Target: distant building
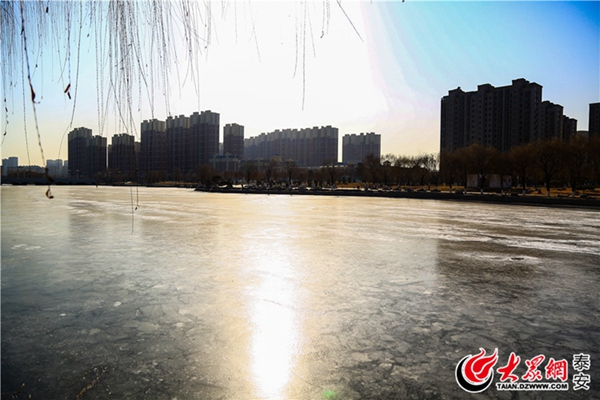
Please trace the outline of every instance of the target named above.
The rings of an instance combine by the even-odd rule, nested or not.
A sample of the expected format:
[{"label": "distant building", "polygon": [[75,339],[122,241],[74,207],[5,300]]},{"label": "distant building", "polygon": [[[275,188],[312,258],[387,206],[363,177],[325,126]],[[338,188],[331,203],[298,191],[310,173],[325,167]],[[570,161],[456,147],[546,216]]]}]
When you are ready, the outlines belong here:
[{"label": "distant building", "polygon": [[337,162],[338,158],[338,128],[330,126],[318,127],[299,129],[292,129],[276,130],[267,134],[263,133],[258,136],[249,138],[244,140],[244,160],[266,160],[275,157],[280,157],[285,160],[294,160],[302,167],[318,167],[326,163]]},{"label": "distant building", "polygon": [[539,139],[543,140],[557,137],[562,138],[563,124],[563,106],[547,101],[543,101],[540,105],[540,109],[539,128],[533,138],[534,140]]},{"label": "distant building", "polygon": [[258,160],[267,158],[267,148],[266,150],[267,135],[266,133],[262,133],[257,136],[244,139],[244,160]]},{"label": "distant building", "polygon": [[19,166],[15,169],[21,174],[32,173],[37,174],[40,176],[44,176],[45,174],[45,167],[40,166],[36,165],[29,165],[25,166]]},{"label": "distant building", "polygon": [[172,174],[175,179],[183,178],[182,174],[194,173],[199,165],[209,165],[211,157],[219,154],[220,114],[207,110],[200,113],[195,112],[189,117],[182,115],[175,117],[168,117],[166,121],[152,120],[142,122],[140,150],[140,170],[144,173]]},{"label": "distant building", "polygon": [[236,172],[239,170],[240,160],[236,156],[229,154],[223,155],[215,155],[210,158],[210,167],[214,170],[220,173],[229,172]]},{"label": "distant building", "polygon": [[69,171],[69,176],[76,178],[89,176],[90,167],[89,146],[89,142],[92,136],[92,130],[84,127],[79,127],[71,131],[68,135],[68,149]]},{"label": "distant building", "polygon": [[2,175],[5,176],[12,170],[16,170],[18,166],[18,157],[9,157],[5,159],[2,159]]},{"label": "distant building", "polygon": [[139,164],[140,172],[146,176],[150,173],[166,173],[167,167],[167,145],[166,122],[154,119],[150,120],[144,120],[141,125],[140,159]]},{"label": "distant building", "polygon": [[137,164],[138,154],[136,154],[136,144],[134,135],[122,134],[113,135],[111,144],[108,148],[108,166],[113,174],[121,174],[122,178],[130,179],[134,179],[137,169]]},{"label": "distant building", "polygon": [[223,129],[223,147],[222,154],[230,154],[236,157],[240,160],[244,159],[244,126],[240,125],[236,123],[226,124]]},{"label": "distant building", "polygon": [[95,135],[90,139],[89,146],[89,152],[90,164],[89,177],[93,178],[98,176],[107,170],[107,138],[103,137],[99,135]]},{"label": "distant building", "polygon": [[562,128],[563,132],[562,137],[564,140],[568,140],[572,137],[577,134],[577,120],[563,115],[563,126]]},{"label": "distant building", "polygon": [[598,103],[590,103],[589,120],[589,128],[588,130],[590,138],[595,135],[600,135],[600,102]]},{"label": "distant building", "polygon": [[548,101],[542,101],[542,85],[521,78],[512,81],[511,86],[495,87],[489,84],[479,85],[477,91],[465,92],[460,88],[449,91],[448,95],[442,98],[441,103],[440,150],[452,152],[462,147],[467,147],[476,143],[485,146],[492,146],[501,151],[506,151],[515,146],[541,139],[556,137],[563,138],[572,134],[576,120],[565,119],[562,106]]},{"label": "distant building", "polygon": [[170,174],[177,173],[186,173],[191,167],[191,160],[189,160],[191,151],[190,146],[190,118],[183,115],[175,117],[168,117],[166,121],[167,147],[167,170]]},{"label": "distant building", "polygon": [[189,148],[191,152],[189,156],[188,166],[187,171],[193,172],[201,165],[209,165],[211,157],[219,154],[220,115],[221,114],[207,110],[200,113],[196,112],[190,116],[190,133]]},{"label": "distant building", "polygon": [[46,168],[48,168],[48,172],[51,177],[68,177],[68,163],[59,158],[55,160],[46,160]]},{"label": "distant building", "polygon": [[73,130],[69,133],[68,138],[69,172],[69,176],[79,178],[93,178],[104,172],[107,166],[107,139],[98,135],[92,136],[92,129],[81,127]]},{"label": "distant building", "polygon": [[373,133],[361,133],[360,135],[354,134],[348,134],[343,136],[342,141],[342,163],[352,163],[356,164],[363,161],[367,155],[372,154],[376,157],[381,157],[381,135]]}]

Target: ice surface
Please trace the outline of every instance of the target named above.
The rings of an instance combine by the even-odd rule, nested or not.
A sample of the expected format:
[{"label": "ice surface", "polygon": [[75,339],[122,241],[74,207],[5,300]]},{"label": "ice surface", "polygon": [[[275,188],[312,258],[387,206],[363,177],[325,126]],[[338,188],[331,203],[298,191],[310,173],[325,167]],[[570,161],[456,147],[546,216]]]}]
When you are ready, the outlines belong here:
[{"label": "ice surface", "polygon": [[[55,187],[53,200],[35,201],[45,196],[39,187],[2,187],[2,392],[17,398],[76,398],[88,385],[81,398],[175,399],[266,398],[273,399],[470,398],[454,381],[454,367],[463,356],[498,347],[502,363],[512,350],[527,359],[541,353],[559,360],[580,352],[591,354],[593,393],[600,391],[600,301],[600,217],[594,210],[476,204],[401,199],[343,198],[213,194],[177,189],[139,188],[139,208],[132,213],[130,188]],[[511,394],[489,389],[478,398],[511,398]],[[521,393],[521,398],[560,398],[557,393]],[[591,393],[569,391],[568,398],[588,398]]]}]

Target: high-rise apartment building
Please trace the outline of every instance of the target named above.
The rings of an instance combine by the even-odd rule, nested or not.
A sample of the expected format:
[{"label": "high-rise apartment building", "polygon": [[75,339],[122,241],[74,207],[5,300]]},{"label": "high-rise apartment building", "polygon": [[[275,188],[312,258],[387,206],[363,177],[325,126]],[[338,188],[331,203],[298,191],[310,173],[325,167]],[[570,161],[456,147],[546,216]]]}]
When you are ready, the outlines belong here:
[{"label": "high-rise apartment building", "polygon": [[562,133],[562,138],[565,140],[569,140],[569,139],[577,134],[577,120],[573,118],[569,118],[568,116],[563,115],[562,129],[563,135]]},{"label": "high-rise apartment building", "polygon": [[99,135],[95,135],[90,138],[89,143],[89,158],[90,162],[89,177],[94,178],[98,176],[102,173],[107,169],[107,138]]},{"label": "high-rise apartment building", "polygon": [[2,159],[2,175],[5,176],[12,170],[16,170],[18,167],[18,157],[9,157],[5,159]]},{"label": "high-rise apartment building", "polygon": [[55,177],[68,177],[68,166],[67,162],[66,162],[61,159],[57,159],[53,160],[50,159],[46,161],[46,167],[50,176]]},{"label": "high-rise apartment building", "polygon": [[90,128],[81,127],[73,130],[69,133],[68,138],[69,174],[72,177],[89,177],[94,178],[105,171],[107,166],[107,139],[98,135],[93,136]]},{"label": "high-rise apartment building", "polygon": [[539,128],[537,134],[534,138],[543,140],[556,137],[563,138],[563,106],[547,101],[543,101],[540,106],[540,111]]},{"label": "high-rise apartment building", "polygon": [[511,87],[498,88],[503,91],[503,101],[508,101],[509,108],[502,107],[498,110],[495,103],[492,107],[503,116],[498,120],[502,121],[506,117],[509,122],[509,130],[507,131],[497,124],[493,124],[494,129],[490,132],[494,137],[501,136],[501,140],[495,140],[494,147],[501,151],[505,151],[513,147],[539,139],[545,135],[540,129],[539,119],[545,117],[540,115],[540,105],[542,101],[542,86],[534,82],[530,82],[521,78],[512,81]]},{"label": "high-rise apartment building", "polygon": [[141,170],[147,172],[151,171],[178,175],[194,173],[199,165],[210,165],[210,158],[219,154],[219,146],[220,114],[208,111],[195,112],[189,117],[182,115],[174,117],[168,117],[166,121],[151,120],[142,122],[140,152]]},{"label": "high-rise apartment building", "polygon": [[231,172],[238,172],[240,163],[240,161],[237,157],[230,154],[225,154],[223,155],[215,155],[210,158],[210,162],[209,166],[214,170],[220,173]]},{"label": "high-rise apartment building", "polygon": [[236,123],[226,124],[223,129],[223,155],[229,154],[236,157],[240,160],[244,159],[244,126],[240,125]]},{"label": "high-rise apartment building", "polygon": [[370,132],[372,133],[350,134],[344,135],[342,139],[342,163],[357,163],[362,162],[367,155],[372,154],[377,158],[381,156],[381,135]]},{"label": "high-rise apartment building", "polygon": [[598,103],[591,103],[589,113],[589,127],[588,131],[589,133],[589,137],[596,135],[600,135],[600,102]]},{"label": "high-rise apartment building", "polygon": [[133,178],[137,170],[138,155],[136,153],[136,144],[134,136],[123,133],[124,134],[119,134],[113,135],[111,143],[108,148],[108,167],[115,173],[120,173],[129,178]]},{"label": "high-rise apartment building", "polygon": [[267,159],[267,148],[266,150],[267,134],[262,132],[261,134],[257,136],[244,139],[244,160],[252,160]]},{"label": "high-rise apartment building", "polygon": [[189,148],[190,150],[187,170],[191,172],[195,171],[198,166],[203,165],[209,165],[211,157],[219,154],[220,114],[207,110],[200,113],[196,112],[190,116],[190,131]]},{"label": "high-rise apartment building", "polygon": [[338,163],[338,128],[328,126],[319,128],[315,127],[310,131],[309,150],[306,155],[306,165],[319,166],[325,163]]},{"label": "high-rise apartment building", "polygon": [[92,136],[92,130],[84,127],[80,127],[72,130],[68,135],[68,149],[69,171],[69,176],[77,178],[89,176],[90,166],[91,164],[88,150],[89,142]]},{"label": "high-rise apartment building", "polygon": [[140,172],[146,174],[156,172],[167,172],[167,145],[166,122],[155,119],[151,120],[144,120],[141,125],[140,160],[139,166]]},{"label": "high-rise apartment building", "polygon": [[284,160],[295,160],[299,166],[308,167],[317,167],[326,163],[337,162],[338,158],[338,128],[330,126],[318,127],[299,129],[291,129],[277,130],[267,134],[263,133],[258,136],[249,138],[244,140],[245,151],[244,156],[245,160],[268,159],[275,157],[280,157]]},{"label": "high-rise apartment building", "polygon": [[537,140],[555,137],[563,138],[571,134],[575,120],[565,119],[562,106],[548,101],[542,101],[542,85],[521,78],[512,81],[511,86],[495,87],[489,84],[478,85],[478,91],[464,92],[460,87],[451,91],[441,99],[441,126],[440,147],[442,151],[452,151],[476,143],[486,146],[492,146],[501,151],[506,151],[512,147]]},{"label": "high-rise apartment building", "polygon": [[167,170],[170,174],[177,173],[186,173],[191,163],[189,159],[191,153],[190,144],[190,118],[183,115],[174,117],[169,116],[166,121],[167,147]]}]

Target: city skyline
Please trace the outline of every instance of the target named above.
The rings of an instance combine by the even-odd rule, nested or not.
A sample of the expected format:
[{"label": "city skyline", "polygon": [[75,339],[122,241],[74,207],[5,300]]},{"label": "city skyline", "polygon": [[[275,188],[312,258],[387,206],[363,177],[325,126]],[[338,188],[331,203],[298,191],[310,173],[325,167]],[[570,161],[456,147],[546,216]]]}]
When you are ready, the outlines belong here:
[{"label": "city skyline", "polygon": [[542,101],[543,87],[535,82],[530,82],[524,79],[512,80],[512,84],[500,87],[494,87],[488,84],[479,85],[477,91],[464,92],[460,87],[449,91],[447,96],[443,97],[441,103],[441,124],[440,147],[441,151],[453,152],[460,148],[469,146],[476,143],[487,147],[491,146],[504,153],[516,146],[556,137],[566,140],[577,133],[577,120],[571,118],[563,113],[563,107],[548,100]]},{"label": "city skyline", "polygon": [[[71,136],[80,136],[79,131],[85,131],[86,140],[94,139],[97,144],[104,143],[104,160],[100,170],[116,168],[132,174],[136,158],[140,157],[141,169],[151,159],[155,162],[164,158],[165,165],[158,168],[164,172],[190,171],[202,165],[212,166],[219,159],[237,163],[244,161],[269,159],[274,157],[299,162],[301,166],[317,167],[332,161],[343,164],[361,162],[369,153],[378,158],[386,155],[381,150],[381,134],[370,133],[346,134],[338,141],[338,128],[334,127],[337,144],[328,151],[328,155],[319,163],[316,153],[307,165],[307,154],[299,157],[288,142],[332,126],[297,129],[280,129],[248,138],[244,138],[244,126],[236,123],[225,124],[220,134],[220,114],[207,110],[200,112],[196,111],[190,116],[181,115],[163,120],[143,120],[140,129],[140,141],[128,133],[114,134],[110,145],[107,138],[92,134],[92,130],[86,127],[75,128],[68,135],[68,152],[78,172],[86,161],[80,158],[89,144],[76,145]],[[589,108],[589,130],[577,129],[577,120],[563,114],[563,107],[548,100],[542,101],[542,85],[521,78],[512,81],[512,85],[496,88],[488,84],[478,85],[478,91],[465,92],[460,87],[448,91],[448,95],[442,98],[441,111],[440,152],[452,152],[476,143],[504,152],[515,146],[553,138],[568,140],[576,134],[583,134],[586,138],[599,133],[598,126],[600,103],[590,103]],[[3,158],[3,165],[16,167],[18,156]],[[55,170],[57,161],[62,163],[62,159],[46,159],[46,167]],[[512,126],[525,116],[526,125]],[[29,164],[18,167],[42,167]],[[147,134],[160,135],[151,139]],[[157,157],[156,151],[164,155]],[[250,157],[243,157],[247,151]],[[341,162],[339,155],[341,146]]]},{"label": "city skyline", "polygon": [[[218,38],[198,60],[200,70],[199,97],[189,81],[171,90],[170,115],[190,114],[199,109],[218,109],[224,124],[234,122],[244,125],[246,138],[285,127],[335,125],[341,135],[372,131],[382,135],[382,154],[415,154],[439,151],[440,121],[439,101],[450,89],[459,86],[470,92],[484,82],[498,87],[521,77],[544,86],[544,98],[563,106],[565,114],[578,120],[579,129],[587,128],[589,104],[599,102],[598,15],[600,8],[597,2],[501,3],[410,2],[344,3],[344,10],[352,22],[332,3],[328,27],[322,35],[320,5],[309,2],[307,10],[313,31],[306,31],[306,85],[303,111],[302,50],[296,55],[296,41],[299,31],[295,24],[302,14],[295,3],[272,5],[258,2],[251,13],[238,4],[237,25],[230,9],[216,18],[214,33]],[[165,120],[169,116],[160,99],[156,101],[153,116],[146,101],[139,108],[134,132],[127,130],[115,115],[107,115],[100,130],[96,104],[95,63],[81,63],[78,104],[72,126],[68,126],[72,104],[63,92],[65,80],[57,79],[58,65],[49,61],[44,69],[37,69],[32,78],[39,100],[37,107],[41,137],[46,159],[66,158],[66,136],[59,153],[59,145],[64,134],[77,126],[85,126],[106,137],[122,133],[132,134],[140,141],[140,125],[143,119],[155,118]],[[8,120],[2,151],[3,157],[16,156],[26,165],[28,159],[23,124],[20,78],[13,76],[17,84],[7,96]],[[41,164],[30,101],[26,101],[27,130],[30,164]],[[249,41],[252,24],[241,17],[248,14],[256,16],[257,41]],[[94,55],[93,44],[86,43],[85,54]],[[182,68],[181,82],[186,76]]]}]

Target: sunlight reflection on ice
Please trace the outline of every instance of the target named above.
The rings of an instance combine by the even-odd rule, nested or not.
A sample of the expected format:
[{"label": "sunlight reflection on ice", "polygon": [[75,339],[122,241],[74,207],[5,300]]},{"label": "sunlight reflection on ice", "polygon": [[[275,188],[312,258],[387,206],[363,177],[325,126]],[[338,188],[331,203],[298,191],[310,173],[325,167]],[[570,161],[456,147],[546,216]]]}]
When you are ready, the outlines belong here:
[{"label": "sunlight reflection on ice", "polygon": [[252,302],[249,310],[251,314],[250,319],[253,327],[250,352],[251,358],[251,368],[255,383],[258,397],[268,399],[281,399],[286,398],[285,392],[294,366],[299,339],[296,313],[292,305],[296,302],[294,284],[284,276],[290,265],[283,260],[275,258],[261,262],[260,268],[262,273],[260,284],[252,290]]}]

